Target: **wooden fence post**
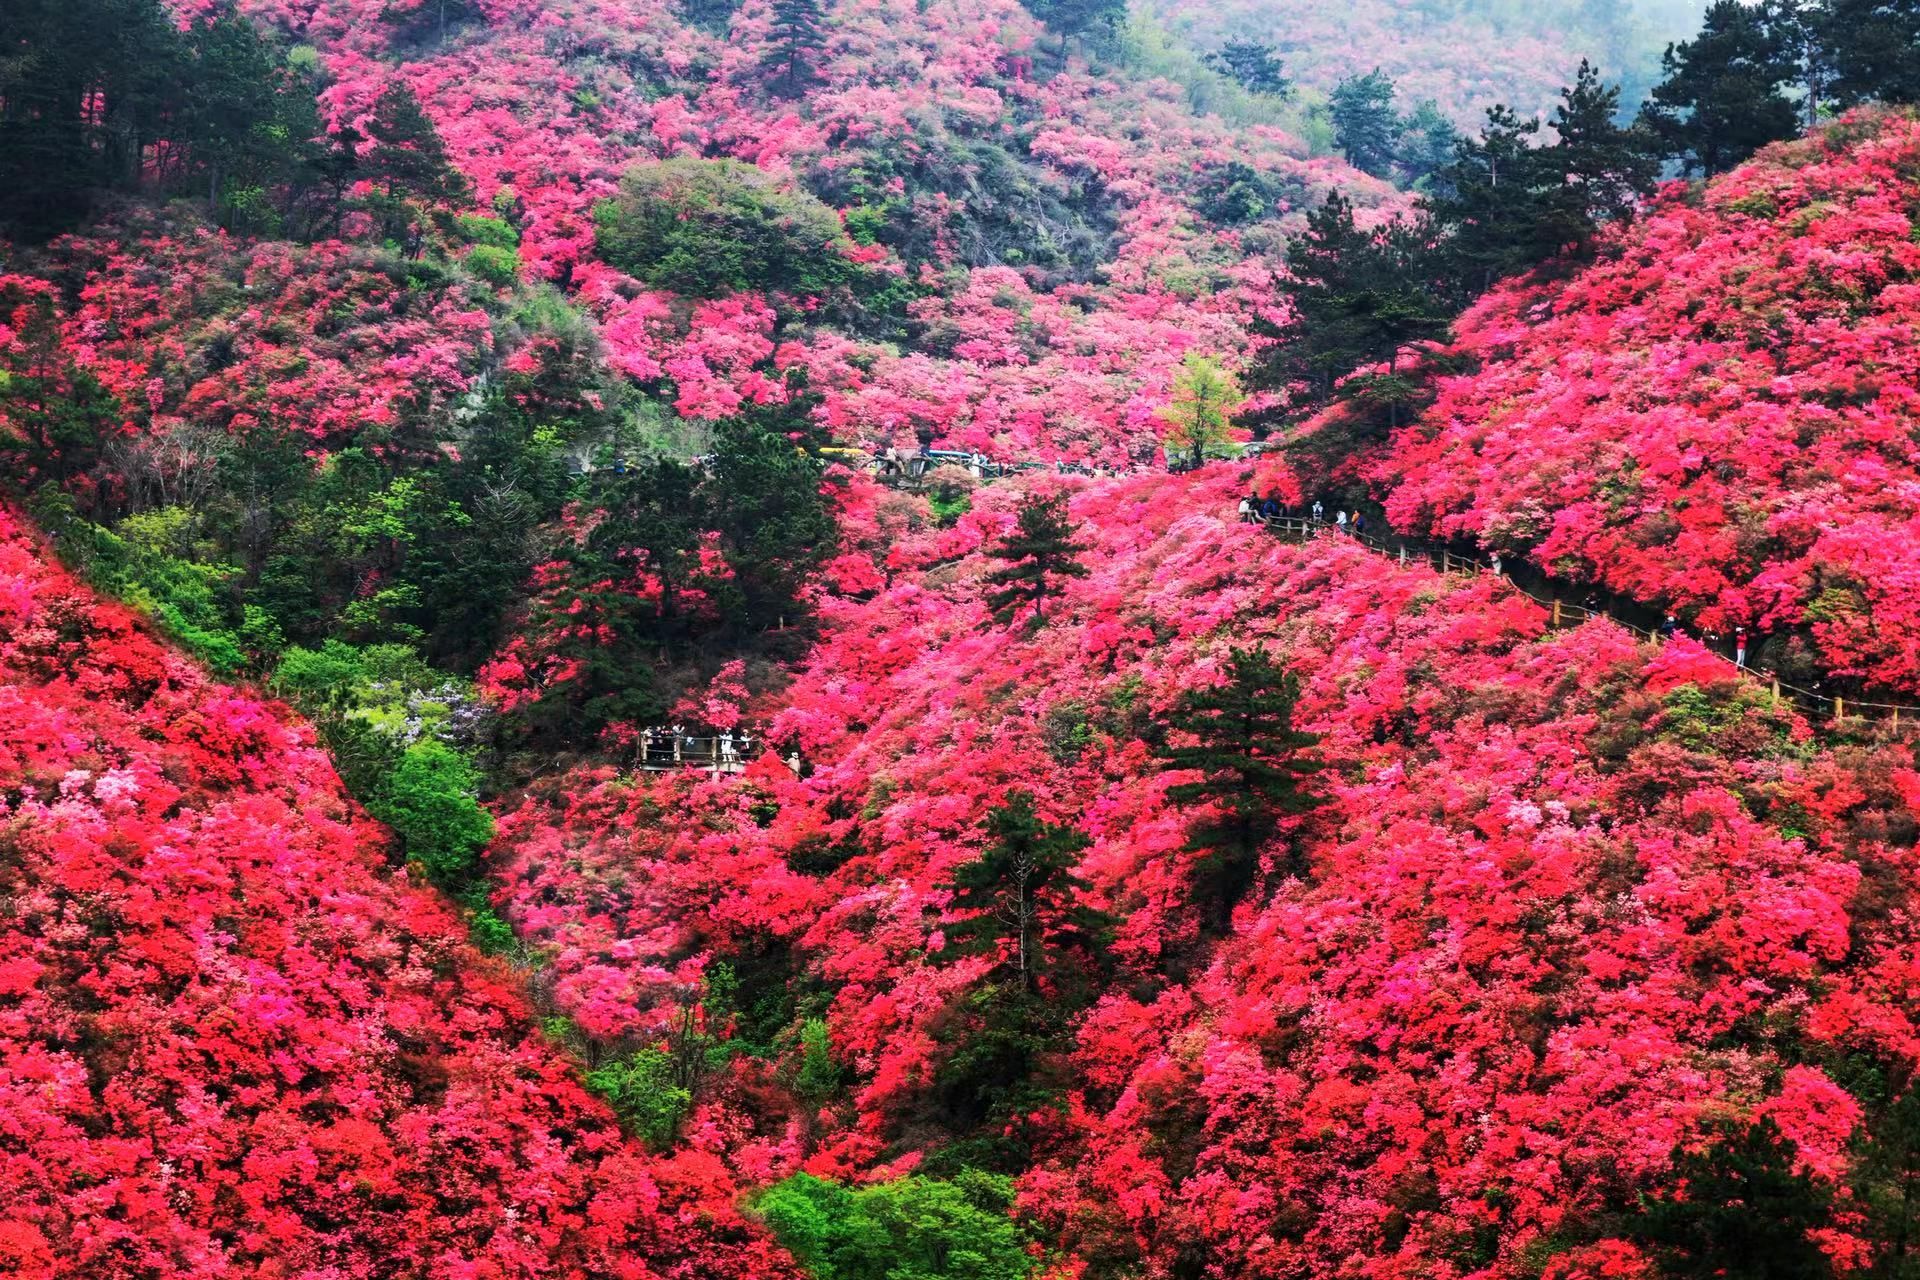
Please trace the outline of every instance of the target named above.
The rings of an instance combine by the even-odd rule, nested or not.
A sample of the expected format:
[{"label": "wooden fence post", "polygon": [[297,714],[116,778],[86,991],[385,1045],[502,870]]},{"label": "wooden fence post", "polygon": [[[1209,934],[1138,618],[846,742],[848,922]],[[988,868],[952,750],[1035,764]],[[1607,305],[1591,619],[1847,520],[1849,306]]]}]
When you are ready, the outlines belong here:
[{"label": "wooden fence post", "polygon": [[1843,719],[1845,714],[1844,707],[1844,698],[1840,696],[1836,695],[1834,699],[1834,719],[1837,721]]},{"label": "wooden fence post", "polygon": [[1777,675],[1771,683],[1772,702],[1777,706],[1780,701],[1780,684]]},{"label": "wooden fence post", "polygon": [[1560,600],[1556,597],[1552,602],[1552,627],[1559,628],[1562,624],[1562,605]]}]

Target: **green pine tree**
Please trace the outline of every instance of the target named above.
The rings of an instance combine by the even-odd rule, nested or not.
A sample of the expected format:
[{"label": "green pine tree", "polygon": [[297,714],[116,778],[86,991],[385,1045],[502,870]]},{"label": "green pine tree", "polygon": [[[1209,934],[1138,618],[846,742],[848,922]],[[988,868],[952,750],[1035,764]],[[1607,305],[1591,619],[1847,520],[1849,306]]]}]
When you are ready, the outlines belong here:
[{"label": "green pine tree", "polygon": [[1390,173],[1398,148],[1402,125],[1394,105],[1395,83],[1378,67],[1369,73],[1342,80],[1331,93],[1328,107],[1337,145],[1349,162],[1362,171],[1377,177],[1385,177]]},{"label": "green pine tree", "polygon": [[801,587],[808,575],[834,550],[839,531],[822,493],[821,459],[801,445],[813,427],[807,411],[812,401],[801,399],[786,405],[752,409],[717,425],[713,437],[710,488],[722,497],[712,504],[712,527],[723,535],[734,572],[731,622],[747,631],[764,628],[799,615]]},{"label": "green pine tree", "polygon": [[820,0],[772,0],[772,23],[760,66],[772,74],[775,92],[784,97],[795,97],[819,80],[818,61],[825,48],[825,39],[822,29],[824,16]]},{"label": "green pine tree", "polygon": [[1583,59],[1574,85],[1564,89],[1551,121],[1557,141],[1537,154],[1544,167],[1536,194],[1541,217],[1537,243],[1554,245],[1554,253],[1591,254],[1599,229],[1607,223],[1630,220],[1659,177],[1658,144],[1643,131],[1619,126],[1621,88],[1603,84],[1596,69]]},{"label": "green pine tree", "polygon": [[1867,1215],[1870,1232],[1876,1246],[1876,1264],[1869,1274],[1876,1280],[1915,1280],[1920,1277],[1920,1092],[1910,1086],[1889,1103],[1878,1109],[1860,1129],[1864,1136],[1853,1169],[1854,1194]]},{"label": "green pine tree", "polygon": [[1453,161],[1434,173],[1434,194],[1425,201],[1425,209],[1444,231],[1448,271],[1467,295],[1478,295],[1499,280],[1550,256],[1551,248],[1535,242],[1531,211],[1541,168],[1536,145],[1542,126],[1538,119],[1524,119],[1504,105],[1490,108],[1479,136],[1458,142]]},{"label": "green pine tree", "polygon": [[1846,107],[1869,101],[1906,104],[1920,101],[1920,4],[1912,0],[1826,0],[1813,17],[1814,34],[1820,49],[1820,59],[1830,73],[1825,86],[1837,106]]},{"label": "green pine tree", "polygon": [[1556,138],[1551,145],[1534,145],[1543,126],[1536,120],[1525,120],[1504,106],[1492,108],[1480,138],[1460,143],[1454,163],[1435,174],[1434,194],[1422,203],[1445,254],[1446,272],[1463,298],[1476,296],[1502,277],[1525,271],[1556,257],[1582,258],[1592,253],[1603,225],[1632,218],[1658,178],[1660,141],[1644,129],[1619,126],[1620,88],[1603,84],[1592,64],[1583,61],[1574,85],[1566,87],[1550,123]]},{"label": "green pine tree", "polygon": [[1693,41],[1668,46],[1661,63],[1666,79],[1654,89],[1639,119],[1689,171],[1711,176],[1728,170],[1768,143],[1793,136],[1799,127],[1797,106],[1784,91],[1800,74],[1786,35],[1764,10],[1737,0],[1717,0],[1707,12],[1699,35]]},{"label": "green pine tree", "polygon": [[1065,494],[1048,497],[1031,495],[1020,501],[1016,526],[989,553],[1004,564],[985,578],[990,589],[985,601],[996,624],[1008,625],[1031,605],[1036,626],[1043,620],[1045,601],[1064,593],[1064,579],[1087,577],[1090,571],[1077,559],[1087,548],[1075,542]]},{"label": "green pine tree", "polygon": [[358,152],[362,176],[375,181],[382,189],[380,211],[384,232],[391,236],[404,229],[404,201],[411,200],[430,205],[454,201],[466,193],[465,181],[451,165],[441,138],[410,88],[402,81],[394,81],[378,100],[365,129],[366,145]]},{"label": "green pine tree", "polygon": [[[1288,244],[1288,275],[1277,285],[1290,301],[1294,323],[1268,334],[1275,339],[1247,380],[1252,390],[1288,392],[1290,416],[1302,417],[1341,397],[1357,408],[1347,425],[1349,436],[1365,439],[1398,425],[1425,385],[1402,377],[1401,354],[1408,345],[1444,336],[1459,302],[1442,270],[1445,261],[1435,248],[1435,233],[1425,219],[1397,222],[1377,231],[1359,228],[1352,205],[1337,192],[1309,216],[1307,232]],[[1384,371],[1349,380],[1356,368],[1383,365]]]},{"label": "green pine tree", "polygon": [[[158,0],[7,0],[0,8],[0,236],[42,239],[69,229],[88,214],[97,191],[134,189],[143,177],[153,143],[177,141],[173,122],[180,112],[189,67],[185,39]],[[167,164],[171,155],[162,153],[153,162]]]},{"label": "green pine tree", "polygon": [[231,227],[236,201],[285,178],[283,170],[296,148],[275,126],[280,114],[279,100],[287,88],[282,78],[280,61],[249,20],[230,13],[192,32],[192,65],[184,81],[183,133],[193,157],[203,171],[206,199]]},{"label": "green pine tree", "polygon": [[1251,885],[1258,869],[1260,849],[1272,838],[1283,818],[1308,812],[1318,804],[1306,782],[1324,763],[1309,753],[1319,737],[1293,728],[1298,692],[1298,680],[1275,663],[1264,647],[1230,649],[1225,681],[1183,691],[1161,726],[1169,737],[1157,755],[1164,771],[1192,772],[1199,776],[1170,786],[1165,794],[1172,805],[1200,811],[1190,833],[1189,848],[1200,854],[1197,896],[1210,910],[1212,925],[1224,932],[1230,924],[1232,909]]},{"label": "green pine tree", "polygon": [[1824,1280],[1833,1275],[1832,1265],[1809,1231],[1830,1225],[1835,1196],[1826,1182],[1794,1168],[1794,1148],[1771,1119],[1763,1118],[1736,1131],[1728,1131],[1703,1150],[1675,1149],[1674,1181],[1685,1193],[1643,1201],[1638,1232],[1659,1254],[1662,1274],[1680,1280],[1739,1277],[1743,1280]]},{"label": "green pine tree", "polygon": [[1058,66],[1065,68],[1070,40],[1105,28],[1112,32],[1126,21],[1126,0],[1025,0],[1032,15],[1059,37]]},{"label": "green pine tree", "polygon": [[1413,187],[1428,183],[1432,176],[1452,163],[1461,139],[1457,128],[1432,99],[1422,100],[1402,121],[1396,161],[1405,185]]},{"label": "green pine tree", "polygon": [[1040,978],[1054,969],[1062,947],[1091,952],[1107,924],[1105,917],[1080,902],[1089,886],[1073,872],[1089,839],[1075,828],[1046,823],[1037,816],[1032,795],[1017,791],[987,815],[989,843],[979,858],[960,867],[954,874],[952,908],[974,914],[946,929],[953,955],[994,954],[1001,970],[1031,993],[1038,990]]},{"label": "green pine tree", "polygon": [[1273,45],[1258,41],[1231,37],[1218,52],[1206,56],[1208,66],[1238,83],[1250,93],[1277,98],[1291,96],[1292,86],[1285,74],[1283,65]]}]

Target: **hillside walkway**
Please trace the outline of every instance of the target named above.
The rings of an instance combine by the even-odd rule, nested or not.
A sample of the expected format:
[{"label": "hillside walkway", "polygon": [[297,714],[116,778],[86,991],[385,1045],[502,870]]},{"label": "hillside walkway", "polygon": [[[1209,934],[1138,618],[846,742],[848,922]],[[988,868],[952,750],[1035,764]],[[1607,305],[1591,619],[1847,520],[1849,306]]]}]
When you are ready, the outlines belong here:
[{"label": "hillside walkway", "polygon": [[[1441,546],[1397,537],[1388,542],[1369,533],[1341,532],[1334,524],[1309,517],[1274,516],[1263,521],[1270,533],[1294,543],[1305,543],[1317,537],[1344,539],[1402,565],[1420,563],[1446,575],[1497,574],[1508,588],[1531,599],[1549,612],[1551,626],[1560,629],[1575,628],[1594,618],[1603,618],[1643,639],[1664,644],[1662,634],[1606,611],[1566,602],[1550,592],[1544,595],[1515,583],[1505,564],[1466,556]],[[1729,668],[1766,691],[1775,702],[1787,701],[1803,712],[1837,724],[1851,720],[1881,722],[1896,730],[1920,728],[1920,705],[1875,701],[1802,688],[1782,681],[1777,675],[1726,661]]]},{"label": "hillside walkway", "polygon": [[[635,766],[640,770],[650,772],[671,772],[696,768],[717,775],[742,773],[753,760],[768,749],[764,736],[748,731],[723,731],[717,734],[692,734],[677,725],[644,728],[640,731],[636,745]],[[787,759],[788,766],[798,772],[799,757],[795,755]]]}]

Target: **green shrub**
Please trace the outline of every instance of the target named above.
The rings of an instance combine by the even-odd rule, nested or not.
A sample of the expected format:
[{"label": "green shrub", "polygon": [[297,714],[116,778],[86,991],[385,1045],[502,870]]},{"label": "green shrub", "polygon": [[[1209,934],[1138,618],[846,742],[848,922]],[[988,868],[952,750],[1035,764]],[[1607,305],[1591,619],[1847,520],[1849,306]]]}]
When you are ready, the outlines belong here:
[{"label": "green shrub", "polygon": [[269,686],[280,695],[294,701],[312,713],[324,708],[339,708],[352,703],[366,675],[362,655],[356,647],[337,640],[327,640],[318,650],[294,646],[284,654],[269,680]]},{"label": "green shrub", "polygon": [[87,575],[98,586],[151,616],[170,636],[218,674],[231,675],[246,666],[249,656],[238,632],[239,606],[233,585],[238,569],[198,558],[206,550],[195,543],[191,531],[196,518],[184,507],[169,507],[127,517],[114,532],[88,524],[82,557]]},{"label": "green shrub", "polygon": [[669,1148],[692,1101],[691,1092],[675,1083],[671,1060],[658,1049],[642,1049],[585,1073],[585,1085],[608,1101],[626,1127],[656,1150]]},{"label": "green shrub", "polygon": [[824,1019],[810,1018],[803,1023],[801,1034],[802,1059],[795,1085],[796,1092],[802,1097],[815,1102],[821,1102],[833,1096],[841,1088],[844,1072],[832,1056],[829,1033]]},{"label": "green shrub", "polygon": [[597,246],[606,261],[655,287],[694,297],[711,297],[738,290],[765,289],[797,294],[820,294],[852,281],[855,267],[839,251],[845,237],[839,218],[830,207],[806,193],[783,189],[771,175],[742,162],[682,157],[634,168],[624,176],[618,196],[596,207]]},{"label": "green shrub", "polygon": [[1018,1229],[1008,1216],[1013,1184],[1008,1177],[965,1169],[950,1182],[912,1176],[854,1190],[801,1173],[770,1187],[753,1205],[756,1212],[814,1280],[1023,1280],[1034,1269]]},{"label": "green shrub", "polygon": [[457,218],[456,223],[460,236],[475,246],[488,246],[510,250],[518,249],[520,241],[519,235],[512,226],[503,219],[479,215],[462,215]]},{"label": "green shrub", "polygon": [[475,276],[497,287],[508,287],[517,282],[521,268],[521,260],[516,250],[481,243],[470,250],[464,260],[467,267]]},{"label": "green shrub", "polygon": [[428,739],[408,745],[383,789],[385,794],[369,802],[369,810],[398,833],[409,857],[421,863],[432,877],[444,883],[457,882],[471,871],[478,854],[494,836],[494,822],[475,797],[480,777],[474,765],[457,750],[436,740]]}]

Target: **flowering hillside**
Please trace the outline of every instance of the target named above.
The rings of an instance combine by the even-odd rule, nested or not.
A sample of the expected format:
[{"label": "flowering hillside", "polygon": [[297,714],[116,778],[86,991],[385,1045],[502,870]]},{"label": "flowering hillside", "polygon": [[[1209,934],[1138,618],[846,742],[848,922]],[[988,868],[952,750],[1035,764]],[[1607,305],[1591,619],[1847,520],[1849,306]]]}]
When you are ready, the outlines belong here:
[{"label": "flowering hillside", "polygon": [[155,641],[126,609],[99,601],[51,566],[10,514],[0,513],[0,1053],[0,1267],[12,1276],[649,1276],[784,1274],[778,1253],[734,1216],[726,1174],[696,1155],[656,1161],[636,1150],[574,1080],[572,1065],[539,1042],[508,974],[481,961],[442,902],[387,869],[386,836],[343,796],[328,760],[283,709],[213,683]]},{"label": "flowering hillside", "polygon": [[[241,7],[267,27],[318,47],[327,84],[321,103],[333,126],[363,125],[384,91],[398,81],[418,95],[481,208],[508,210],[526,278],[559,282],[596,318],[611,366],[699,420],[784,396],[781,373],[801,369],[827,398],[822,416],[848,439],[884,444],[924,441],[1024,458],[1124,461],[1150,452],[1172,373],[1188,350],[1238,358],[1253,317],[1271,306],[1272,220],[1297,218],[1336,188],[1378,207],[1397,202],[1391,190],[1272,127],[1235,131],[1188,111],[1177,85],[1069,71],[1040,78],[1033,71],[1039,27],[1014,0],[847,0],[827,7],[811,84],[798,94],[774,92],[763,64],[775,39],[771,9],[755,0],[734,11],[724,32],[691,24],[677,7],[639,3],[556,6],[514,0],[416,9],[344,0],[309,7],[248,0]],[[707,301],[637,279],[599,256],[592,213],[628,168],[675,157],[738,158],[837,209],[854,239],[837,247],[879,279],[893,279],[905,328],[882,339],[818,311],[819,300],[747,288]],[[1242,165],[1259,199],[1225,221],[1207,195]]]},{"label": "flowering hillside", "polygon": [[[550,781],[504,822],[496,900],[529,941],[547,948],[555,998],[592,1037],[661,1036],[712,965],[776,1000],[757,1015],[777,1027],[822,1020],[839,1089],[813,1090],[826,1053],[779,1033],[697,1109],[686,1139],[764,1177],[937,1169],[990,1152],[1022,1169],[1019,1211],[1090,1274],[1649,1276],[1678,1214],[1681,1159],[1706,1162],[1742,1133],[1774,1134],[1785,1176],[1816,1206],[1800,1240],[1844,1271],[1866,1250],[1864,1126],[1916,1064],[1907,982],[1917,772],[1905,746],[1825,748],[1693,645],[1646,651],[1608,623],[1552,635],[1542,610],[1497,584],[1403,569],[1331,539],[1298,549],[1231,520],[1234,476],[1101,482],[1073,490],[1072,513],[1090,567],[1036,631],[987,624],[981,551],[1012,523],[1010,494],[995,491],[950,528],[931,525],[917,501],[865,492],[844,515],[857,546],[835,564],[828,634],[785,691],[758,707],[805,761],[802,779],[768,756],[735,781],[590,770]],[[1264,642],[1300,680],[1301,726],[1320,736],[1322,806],[1285,824],[1225,935],[1210,943],[1186,816],[1156,765],[1167,708],[1224,673],[1229,646]],[[1082,903],[1112,921],[1101,970],[1049,970],[1057,1037],[978,1076],[1005,995],[981,955],[957,943],[969,917],[955,887],[988,842],[982,819],[1021,790],[1044,818],[1084,833]]]},{"label": "flowering hillside", "polygon": [[[1894,1280],[1920,1240],[1920,770],[1910,724],[1822,723],[1684,633],[1653,644],[1596,613],[1572,630],[1504,580],[1375,556],[1349,514],[1497,552],[1712,631],[1760,631],[1759,666],[1883,688],[1920,689],[1920,401],[1920,117],[1873,107],[1643,209],[1669,157],[1715,171],[1794,126],[1803,70],[1837,108],[1920,97],[1898,7],[1718,5],[1643,126],[1584,60],[1543,142],[1531,114],[1584,55],[1636,67],[1667,0],[1139,6],[1028,0],[70,0],[26,6],[1,62],[0,386],[0,1272],[29,1276],[484,1280]],[[1339,506],[1336,534],[1246,504]],[[1465,141],[1450,126],[1497,98],[1515,105]],[[1236,437],[1307,418],[1247,458]],[[1420,197],[1313,151],[1338,146]],[[933,445],[973,459],[869,457]],[[1715,116],[1762,111],[1730,140]]]},{"label": "flowering hillside", "polygon": [[1916,444],[1920,283],[1920,121],[1905,113],[1854,113],[1806,141],[1777,145],[1700,193],[1673,192],[1601,263],[1566,280],[1511,284],[1495,291],[1460,323],[1460,349],[1476,369],[1442,381],[1438,402],[1383,449],[1370,470],[1394,525],[1524,554],[1549,571],[1679,611],[1684,622],[1712,632],[1746,626],[1773,638],[1768,657],[1795,675],[1811,664],[1834,674],[1909,692],[1920,685],[1920,445]]}]

